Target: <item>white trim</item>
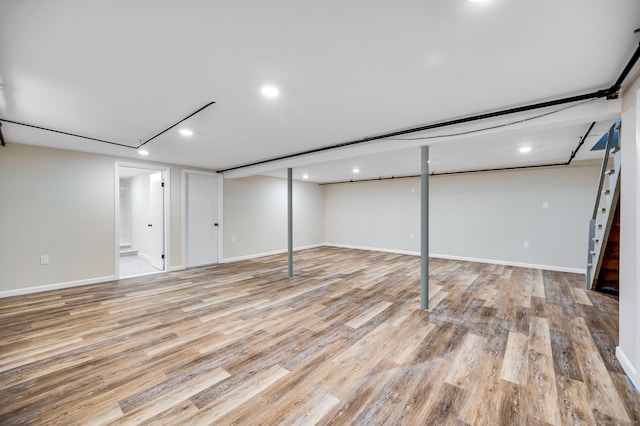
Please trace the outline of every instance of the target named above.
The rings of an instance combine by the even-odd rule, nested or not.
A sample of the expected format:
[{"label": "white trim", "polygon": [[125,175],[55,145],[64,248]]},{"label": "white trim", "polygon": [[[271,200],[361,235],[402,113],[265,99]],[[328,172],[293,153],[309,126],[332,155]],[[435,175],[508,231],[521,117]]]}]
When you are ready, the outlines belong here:
[{"label": "white trim", "polygon": [[[286,253],[289,251],[286,249],[279,250],[248,255],[235,257],[226,259],[223,259],[221,263],[228,263],[240,261],[253,259],[263,257],[280,254]],[[296,247],[293,248],[293,251],[296,251],[326,246],[328,245],[320,243],[321,244],[315,244],[306,246]]]},{"label": "white trim", "polygon": [[48,291],[56,290],[80,286],[114,281],[116,277],[112,276],[108,276],[74,281],[50,284],[38,286],[2,291],[0,291],[0,298],[4,298]]},{"label": "white trim", "polygon": [[173,266],[169,268],[169,272],[172,272],[184,270],[187,269],[183,266],[185,265],[179,265],[177,266]]},{"label": "white trim", "polygon": [[[429,253],[429,257],[435,258],[473,262],[500,265],[537,269],[582,274],[586,273],[585,269],[546,265],[533,264],[517,262],[475,258],[467,257]],[[370,247],[339,244],[324,244],[327,246],[363,250],[386,252],[390,253],[420,256],[420,252],[400,250]]]},{"label": "white trim", "polygon": [[171,264],[171,187],[171,167],[166,167],[162,174],[165,183],[163,195],[164,207],[164,266],[164,272],[168,271]]},{"label": "white trim", "polygon": [[171,185],[171,170],[170,166],[164,166],[145,163],[140,163],[115,160],[115,177],[114,181],[115,195],[114,228],[115,232],[114,255],[115,262],[114,269],[114,277],[120,278],[119,264],[120,224],[120,187],[119,183],[120,175],[120,167],[124,167],[141,169],[157,171],[161,172],[162,179],[164,183],[163,201],[164,233],[163,241],[164,265],[163,270],[158,272],[167,272],[171,263]]},{"label": "white trim", "polygon": [[[638,212],[640,212],[640,86],[636,91],[636,98],[635,143],[635,159],[631,159],[634,163],[633,167],[636,175],[635,190],[636,206],[632,208],[636,217],[636,228],[634,238],[635,247],[636,257],[640,252],[640,219],[638,219]],[[640,262],[636,262],[636,270],[630,273],[632,280],[626,284],[635,287],[636,296],[635,311],[636,311],[635,318],[635,346],[636,358],[631,365],[635,365],[634,372],[640,367],[640,332],[638,307],[640,307],[640,290],[637,285],[640,281]],[[637,390],[640,382],[637,372],[633,381]],[[623,320],[619,314],[619,321]],[[630,344],[625,342],[625,346]]]},{"label": "white trim", "polygon": [[416,256],[420,256],[420,252],[402,250],[390,249],[371,247],[360,246],[340,244],[324,244],[324,246],[352,249],[374,251],[391,253],[396,254],[411,255]]},{"label": "white trim", "polygon": [[586,274],[586,269],[578,268],[573,268],[560,266],[546,265],[534,264],[488,259],[472,258],[468,257],[436,254],[430,253],[429,256],[435,258],[473,262],[509,266],[544,270],[582,274]]},{"label": "white trim", "polygon": [[616,346],[616,356],[622,367],[629,379],[638,391],[639,387],[637,372],[628,358],[624,353],[620,346]]},{"label": "white trim", "polygon": [[120,267],[119,263],[120,255],[120,221],[121,223],[120,214],[120,174],[119,170],[120,166],[118,160],[114,164],[115,169],[114,174],[114,240],[115,238],[114,247],[114,277],[120,277]]}]

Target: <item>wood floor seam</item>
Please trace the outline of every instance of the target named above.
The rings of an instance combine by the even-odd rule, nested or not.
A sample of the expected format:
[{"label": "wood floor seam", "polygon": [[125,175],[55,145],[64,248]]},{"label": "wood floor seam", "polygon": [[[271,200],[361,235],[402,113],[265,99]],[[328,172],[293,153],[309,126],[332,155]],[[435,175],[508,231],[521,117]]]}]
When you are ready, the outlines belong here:
[{"label": "wood floor seam", "polygon": [[322,246],[295,252],[294,277],[288,279],[286,254],[116,281],[0,299],[0,425],[27,424],[257,424],[467,425],[623,425],[640,424],[640,395],[633,389],[614,355],[618,337],[618,302],[614,297],[583,290],[583,275],[569,273],[441,259],[430,259],[430,311],[419,310],[420,259],[414,256]]}]

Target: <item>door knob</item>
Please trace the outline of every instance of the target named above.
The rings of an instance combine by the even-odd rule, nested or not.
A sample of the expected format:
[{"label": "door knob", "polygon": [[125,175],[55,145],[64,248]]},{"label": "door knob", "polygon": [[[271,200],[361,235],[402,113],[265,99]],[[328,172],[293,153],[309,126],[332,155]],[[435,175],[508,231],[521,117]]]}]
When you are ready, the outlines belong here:
[{"label": "door knob", "polygon": [[214,226],[217,227],[220,225],[218,223],[214,223]]},{"label": "door knob", "polygon": [[152,224],[149,224],[146,226],[151,227],[152,227]]}]

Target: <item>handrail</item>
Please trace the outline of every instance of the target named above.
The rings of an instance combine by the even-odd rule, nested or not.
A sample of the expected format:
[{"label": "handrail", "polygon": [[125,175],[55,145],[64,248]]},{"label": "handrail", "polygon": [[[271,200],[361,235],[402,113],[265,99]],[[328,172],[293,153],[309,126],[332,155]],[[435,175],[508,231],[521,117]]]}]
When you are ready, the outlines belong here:
[{"label": "handrail", "polygon": [[607,168],[609,156],[615,130],[615,128],[618,123],[616,122],[610,127],[605,150],[605,156],[604,154],[600,175],[600,177],[597,194],[592,216],[592,219],[596,219],[602,191],[605,175]]}]

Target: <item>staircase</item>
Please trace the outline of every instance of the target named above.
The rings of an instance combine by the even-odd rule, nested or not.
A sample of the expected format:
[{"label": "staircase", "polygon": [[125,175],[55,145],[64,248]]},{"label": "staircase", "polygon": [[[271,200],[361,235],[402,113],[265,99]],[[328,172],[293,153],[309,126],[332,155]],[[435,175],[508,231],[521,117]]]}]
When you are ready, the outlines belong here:
[{"label": "staircase", "polygon": [[618,198],[618,202],[615,208],[614,217],[607,241],[600,270],[594,289],[601,292],[615,295],[619,294],[619,254],[620,232],[620,214],[619,210],[620,202]]},{"label": "staircase", "polygon": [[619,147],[612,148],[613,135],[619,123],[615,123],[610,129],[603,160],[598,192],[592,218],[589,225],[589,245],[587,261],[586,282],[586,288],[613,294],[618,294],[618,273],[619,239],[620,234],[618,209],[620,188],[620,170],[621,156]]},{"label": "staircase", "polygon": [[120,244],[119,248],[120,256],[120,257],[131,256],[137,256],[138,252],[138,250],[132,249],[131,245],[129,244]]}]

